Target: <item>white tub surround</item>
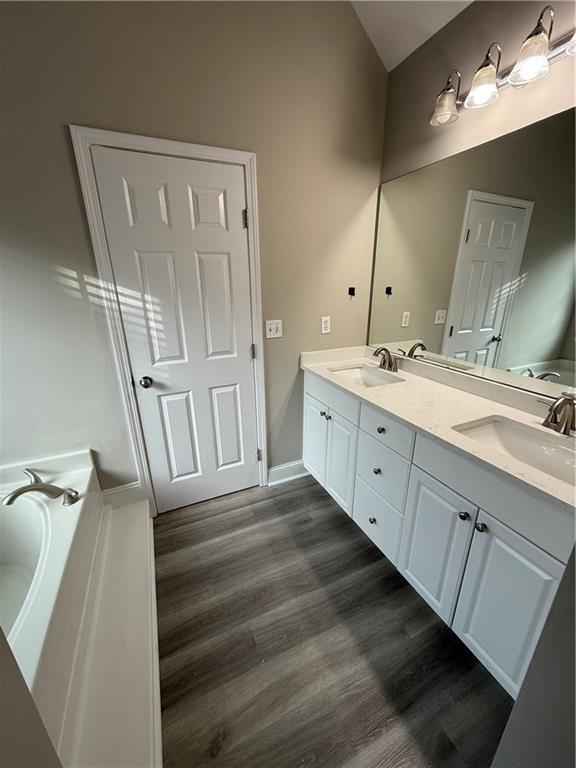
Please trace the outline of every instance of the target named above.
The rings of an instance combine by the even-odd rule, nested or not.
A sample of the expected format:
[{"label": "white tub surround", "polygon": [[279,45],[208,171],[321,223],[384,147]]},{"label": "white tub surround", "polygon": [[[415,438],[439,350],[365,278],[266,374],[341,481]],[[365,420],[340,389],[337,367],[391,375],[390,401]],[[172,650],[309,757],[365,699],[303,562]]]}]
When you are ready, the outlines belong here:
[{"label": "white tub surround", "polygon": [[48,499],[36,493],[21,495],[11,506],[0,506],[0,589],[2,593],[2,620],[9,642],[63,766],[161,766],[161,733],[152,522],[147,501],[115,510],[104,504],[90,450],[0,467],[0,495],[29,482],[22,469],[29,468],[38,473],[43,481],[79,491],[81,499],[71,506],[62,506],[62,498]]},{"label": "white tub surround", "polygon": [[397,374],[379,371],[369,347],[301,354],[301,366],[305,373],[303,462],[306,467],[501,683],[513,697],[517,695],[574,543],[574,487],[564,465],[559,473],[552,461],[550,468],[565,479],[560,479],[513,457],[498,440],[501,431],[519,457],[534,460],[528,445],[517,447],[526,430],[551,450],[555,461],[573,462],[574,441],[541,426],[541,417],[426,378],[430,367],[400,358]]}]

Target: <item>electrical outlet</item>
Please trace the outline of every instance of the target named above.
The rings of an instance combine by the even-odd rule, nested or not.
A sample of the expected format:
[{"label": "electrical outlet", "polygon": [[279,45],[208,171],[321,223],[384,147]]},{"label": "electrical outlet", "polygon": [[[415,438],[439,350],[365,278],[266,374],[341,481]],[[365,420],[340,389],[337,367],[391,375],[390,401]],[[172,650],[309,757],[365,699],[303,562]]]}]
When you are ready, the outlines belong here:
[{"label": "electrical outlet", "polygon": [[402,313],[401,326],[405,328],[409,326],[410,318],[410,311],[406,311]]},{"label": "electrical outlet", "polygon": [[435,314],[434,323],[435,324],[445,324],[446,320],[447,310],[436,310]]},{"label": "electrical outlet", "polygon": [[267,339],[275,338],[279,338],[283,336],[282,320],[267,320],[265,323],[265,333]]},{"label": "electrical outlet", "polygon": [[331,333],[331,318],[330,316],[326,316],[321,318],[321,334],[327,334]]}]

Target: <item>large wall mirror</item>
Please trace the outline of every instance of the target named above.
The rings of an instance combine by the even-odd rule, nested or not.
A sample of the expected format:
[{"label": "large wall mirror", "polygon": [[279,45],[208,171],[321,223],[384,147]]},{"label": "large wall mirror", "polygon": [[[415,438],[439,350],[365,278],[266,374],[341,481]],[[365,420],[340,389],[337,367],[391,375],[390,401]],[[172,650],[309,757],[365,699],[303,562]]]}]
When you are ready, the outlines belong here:
[{"label": "large wall mirror", "polygon": [[419,350],[422,361],[554,396],[575,386],[575,113],[573,109],[381,185],[368,341],[372,345],[393,345],[406,351],[413,342],[422,340],[427,350]]}]

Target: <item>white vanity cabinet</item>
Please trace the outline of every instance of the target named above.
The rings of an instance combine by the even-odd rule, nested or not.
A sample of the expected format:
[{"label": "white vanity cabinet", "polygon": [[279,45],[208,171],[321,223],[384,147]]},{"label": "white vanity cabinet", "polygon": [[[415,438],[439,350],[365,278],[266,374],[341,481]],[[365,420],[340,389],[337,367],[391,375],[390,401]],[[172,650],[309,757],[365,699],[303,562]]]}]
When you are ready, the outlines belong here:
[{"label": "white vanity cabinet", "polygon": [[512,696],[516,698],[564,570],[563,564],[485,512],[480,511],[477,520],[452,628]]},{"label": "white vanity cabinet", "polygon": [[304,396],[303,453],[303,465],[312,475],[333,497],[338,504],[351,516],[352,512],[358,431],[358,427],[332,407],[333,402],[337,404],[357,421],[359,409],[358,404],[353,397],[351,402],[339,396],[347,393],[334,392],[335,388],[320,381],[310,386],[311,390],[322,397],[321,401],[308,392]]},{"label": "white vanity cabinet", "polygon": [[398,566],[404,576],[420,594],[449,625],[452,619],[478,511],[477,507],[416,467],[412,467],[401,539]]},{"label": "white vanity cabinet", "polygon": [[564,504],[526,488],[507,475],[499,473],[476,460],[472,455],[446,446],[443,442],[419,433],[390,414],[315,375],[305,373],[303,464],[331,495],[514,698],[519,691],[574,544],[574,515]]}]

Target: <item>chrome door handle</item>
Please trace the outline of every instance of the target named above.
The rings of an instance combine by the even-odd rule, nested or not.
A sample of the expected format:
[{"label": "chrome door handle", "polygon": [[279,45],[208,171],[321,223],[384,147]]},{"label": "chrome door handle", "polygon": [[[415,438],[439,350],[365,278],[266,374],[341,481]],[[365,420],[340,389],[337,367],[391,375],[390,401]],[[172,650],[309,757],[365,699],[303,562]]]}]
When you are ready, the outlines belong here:
[{"label": "chrome door handle", "polygon": [[374,517],[369,517],[369,523],[372,524],[376,524],[376,518]]},{"label": "chrome door handle", "polygon": [[477,532],[482,533],[486,532],[488,529],[487,525],[484,523],[475,523],[475,528]]},{"label": "chrome door handle", "polygon": [[381,468],[377,467],[373,469],[373,473],[376,475],[381,475],[382,471]]},{"label": "chrome door handle", "polygon": [[383,434],[386,432],[386,428],[382,426],[378,426],[380,427],[377,427],[377,431],[379,434]]},{"label": "chrome door handle", "polygon": [[469,519],[470,517],[469,513],[462,511],[458,512],[458,514],[459,520],[465,521]]},{"label": "chrome door handle", "polygon": [[139,381],[140,386],[145,389],[150,388],[153,384],[153,379],[149,376],[143,376]]}]

